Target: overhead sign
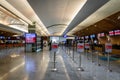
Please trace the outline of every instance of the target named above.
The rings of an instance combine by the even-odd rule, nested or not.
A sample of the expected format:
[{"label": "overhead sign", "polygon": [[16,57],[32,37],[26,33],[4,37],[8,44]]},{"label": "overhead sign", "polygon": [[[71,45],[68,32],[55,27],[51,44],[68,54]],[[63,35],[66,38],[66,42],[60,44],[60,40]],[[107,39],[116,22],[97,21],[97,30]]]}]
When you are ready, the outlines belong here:
[{"label": "overhead sign", "polygon": [[52,46],[52,51],[55,51],[55,53],[58,49],[58,44],[57,43],[53,43]]},{"label": "overhead sign", "polygon": [[106,43],[105,46],[105,52],[109,53],[112,52],[112,44],[110,43]]},{"label": "overhead sign", "polygon": [[84,43],[78,43],[77,46],[77,51],[80,52],[84,52]]},{"label": "overhead sign", "polygon": [[86,49],[90,48],[90,44],[89,43],[85,43],[85,47]]}]

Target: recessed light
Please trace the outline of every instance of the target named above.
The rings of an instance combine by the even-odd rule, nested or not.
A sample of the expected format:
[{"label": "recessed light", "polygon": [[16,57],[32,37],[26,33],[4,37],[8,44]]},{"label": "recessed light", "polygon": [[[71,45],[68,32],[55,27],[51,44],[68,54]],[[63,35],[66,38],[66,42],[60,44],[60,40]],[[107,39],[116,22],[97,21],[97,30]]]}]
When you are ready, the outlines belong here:
[{"label": "recessed light", "polygon": [[120,19],[120,17],[119,15],[117,19]]},{"label": "recessed light", "polygon": [[97,25],[94,25],[95,28]]}]

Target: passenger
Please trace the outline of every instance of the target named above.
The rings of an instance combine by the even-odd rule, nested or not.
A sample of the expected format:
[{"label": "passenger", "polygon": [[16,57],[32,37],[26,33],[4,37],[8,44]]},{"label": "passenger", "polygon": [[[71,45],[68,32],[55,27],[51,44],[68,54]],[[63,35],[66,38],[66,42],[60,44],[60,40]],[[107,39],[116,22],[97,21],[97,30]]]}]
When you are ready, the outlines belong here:
[{"label": "passenger", "polygon": [[52,41],[50,41],[48,45],[49,45],[49,50],[51,50],[51,45]]}]

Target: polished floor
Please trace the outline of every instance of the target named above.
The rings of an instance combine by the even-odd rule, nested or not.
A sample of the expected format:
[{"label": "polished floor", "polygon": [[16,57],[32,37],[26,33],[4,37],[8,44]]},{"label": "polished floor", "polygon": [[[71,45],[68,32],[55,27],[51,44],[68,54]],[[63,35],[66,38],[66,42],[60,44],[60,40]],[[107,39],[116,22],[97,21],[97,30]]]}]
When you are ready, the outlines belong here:
[{"label": "polished floor", "polygon": [[[48,50],[48,47],[44,47],[43,51],[36,53],[24,53],[24,48],[18,48],[10,49],[0,50],[0,80],[120,80],[120,62],[118,61],[111,61],[110,64],[110,68],[112,71],[113,72],[108,71],[107,62],[107,61],[98,60],[95,54],[94,53],[92,57],[90,53],[82,53],[81,60],[81,65],[84,70],[85,71],[82,71],[78,70],[79,64],[79,54],[75,51],[74,50],[74,55],[72,49],[69,49],[64,47],[60,47],[57,52],[56,55],[56,57],[55,66],[57,70],[55,71],[53,71],[54,67],[54,54],[53,52]],[[101,65],[102,66],[98,66],[98,61]],[[6,57],[3,56],[8,56]],[[73,58],[74,57],[74,60]]]}]

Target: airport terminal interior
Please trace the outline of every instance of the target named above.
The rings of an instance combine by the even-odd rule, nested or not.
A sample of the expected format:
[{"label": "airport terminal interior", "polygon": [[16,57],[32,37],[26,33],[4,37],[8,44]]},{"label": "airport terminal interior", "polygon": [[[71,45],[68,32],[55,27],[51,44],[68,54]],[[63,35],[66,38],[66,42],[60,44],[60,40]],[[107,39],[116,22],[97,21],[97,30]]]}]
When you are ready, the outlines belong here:
[{"label": "airport terminal interior", "polygon": [[120,0],[0,0],[0,80],[120,80]]}]

